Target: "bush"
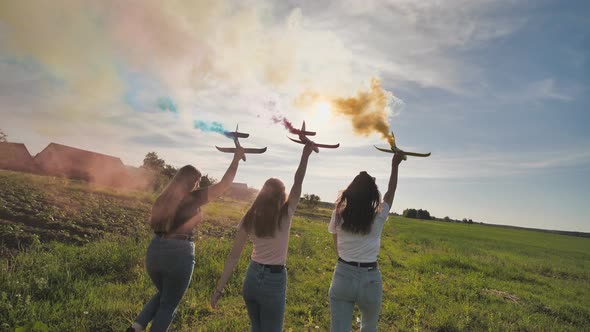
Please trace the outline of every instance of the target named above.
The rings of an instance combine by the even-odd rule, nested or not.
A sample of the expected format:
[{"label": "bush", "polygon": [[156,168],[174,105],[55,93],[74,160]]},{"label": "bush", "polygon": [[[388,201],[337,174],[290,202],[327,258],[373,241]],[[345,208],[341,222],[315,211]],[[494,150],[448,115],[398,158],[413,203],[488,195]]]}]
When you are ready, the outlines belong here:
[{"label": "bush", "polygon": [[412,209],[407,209],[403,211],[403,215],[404,217],[416,219],[431,220],[432,218],[427,210],[418,209],[420,210]]},{"label": "bush", "polygon": [[317,207],[321,200],[320,197],[314,194],[304,194],[302,200],[301,200],[303,204],[304,204],[308,207],[313,208]]}]

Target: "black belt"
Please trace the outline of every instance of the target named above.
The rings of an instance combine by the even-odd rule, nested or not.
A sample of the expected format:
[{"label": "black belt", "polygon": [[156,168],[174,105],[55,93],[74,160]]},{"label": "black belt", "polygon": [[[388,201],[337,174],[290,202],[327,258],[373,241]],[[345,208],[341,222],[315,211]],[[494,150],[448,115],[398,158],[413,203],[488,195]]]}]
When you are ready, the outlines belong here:
[{"label": "black belt", "polygon": [[263,264],[253,261],[252,262],[254,263],[265,268],[269,268],[271,273],[280,273],[285,269],[285,265],[275,265]]},{"label": "black belt", "polygon": [[186,234],[172,233],[159,232],[155,232],[156,235],[162,238],[166,239],[170,239],[183,240],[190,241],[192,242],[194,240],[193,235]]},{"label": "black belt", "polygon": [[377,262],[366,262],[368,263],[360,262],[352,262],[346,261],[339,257],[338,260],[340,262],[353,266],[360,267],[364,267],[375,268],[378,266]]}]

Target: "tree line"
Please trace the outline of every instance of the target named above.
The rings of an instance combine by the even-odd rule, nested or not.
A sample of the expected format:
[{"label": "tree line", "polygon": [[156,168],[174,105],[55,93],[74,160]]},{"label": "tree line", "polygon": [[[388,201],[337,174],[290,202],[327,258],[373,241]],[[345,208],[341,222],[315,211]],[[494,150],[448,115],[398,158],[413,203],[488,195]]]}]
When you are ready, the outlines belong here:
[{"label": "tree line", "polygon": [[402,215],[407,218],[427,220],[435,220],[449,222],[453,222],[470,224],[477,223],[471,219],[463,218],[462,220],[456,219],[452,219],[447,216],[443,218],[438,218],[430,215],[429,211],[421,209],[416,209],[410,208],[403,211]]},{"label": "tree line", "polygon": [[[157,193],[161,192],[178,171],[178,169],[173,166],[168,164],[154,152],[150,152],[146,154],[141,167],[154,173],[154,175],[151,180],[151,188],[153,192]],[[259,190],[252,188],[231,188],[225,195],[225,196],[241,200],[248,200],[254,198]],[[204,188],[209,186],[218,182],[218,180],[207,174],[201,176],[199,184],[199,188]]]},{"label": "tree line", "polygon": [[[154,192],[161,192],[171,179],[175,176],[178,171],[178,169],[173,166],[168,164],[158,156],[156,152],[150,152],[145,155],[141,168],[149,170],[155,173],[155,175],[152,180],[151,187]],[[211,185],[217,182],[218,180],[206,174],[201,176],[199,187],[203,188]]]}]

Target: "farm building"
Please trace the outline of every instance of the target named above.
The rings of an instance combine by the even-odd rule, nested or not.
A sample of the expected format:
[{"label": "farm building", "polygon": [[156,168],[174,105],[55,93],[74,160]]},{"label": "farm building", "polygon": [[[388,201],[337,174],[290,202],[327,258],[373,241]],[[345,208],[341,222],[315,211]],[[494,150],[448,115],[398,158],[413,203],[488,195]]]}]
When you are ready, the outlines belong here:
[{"label": "farm building", "polygon": [[240,183],[234,182],[230,185],[230,189],[233,190],[239,191],[240,190],[246,190],[248,189],[248,185],[245,183]]},{"label": "farm building", "polygon": [[249,186],[245,183],[235,183],[235,182],[231,184],[226,196],[241,200],[247,200],[255,196],[257,192],[257,190],[247,187]]},{"label": "farm building", "polygon": [[4,169],[17,171],[24,172],[35,172],[35,162],[25,145],[21,143],[0,142],[0,169]]},{"label": "farm building", "polygon": [[91,183],[107,186],[118,187],[123,187],[128,185],[129,177],[126,168],[120,159],[115,157],[54,143],[50,143],[46,148],[36,155],[34,159],[40,171],[46,175],[62,176],[73,179],[85,180]]}]

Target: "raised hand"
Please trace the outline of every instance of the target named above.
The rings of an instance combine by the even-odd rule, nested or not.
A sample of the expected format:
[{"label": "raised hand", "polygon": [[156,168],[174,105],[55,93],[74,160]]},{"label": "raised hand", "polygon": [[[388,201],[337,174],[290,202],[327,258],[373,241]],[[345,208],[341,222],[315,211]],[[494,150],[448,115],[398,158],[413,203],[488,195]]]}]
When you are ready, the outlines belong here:
[{"label": "raised hand", "polygon": [[305,156],[309,156],[315,149],[316,148],[315,143],[311,142],[309,142],[305,144],[303,151],[303,155]]},{"label": "raised hand", "polygon": [[402,152],[396,152],[392,158],[392,166],[398,166],[402,161],[406,159],[405,154]]},{"label": "raised hand", "polygon": [[239,146],[235,148],[234,157],[234,159],[242,159],[242,158],[245,154],[245,149],[241,146]]}]

